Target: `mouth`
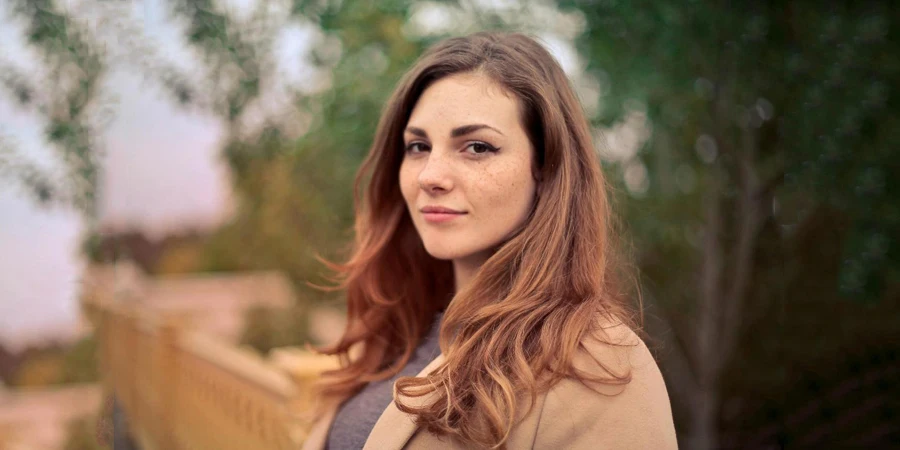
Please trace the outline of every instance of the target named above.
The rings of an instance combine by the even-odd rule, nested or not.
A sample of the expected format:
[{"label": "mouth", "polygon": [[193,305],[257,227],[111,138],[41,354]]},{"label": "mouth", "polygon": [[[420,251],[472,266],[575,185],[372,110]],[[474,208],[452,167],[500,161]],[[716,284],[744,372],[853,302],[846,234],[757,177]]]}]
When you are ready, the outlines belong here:
[{"label": "mouth", "polygon": [[430,223],[445,223],[461,217],[467,214],[466,212],[438,206],[427,206],[420,209],[421,212],[425,220]]}]

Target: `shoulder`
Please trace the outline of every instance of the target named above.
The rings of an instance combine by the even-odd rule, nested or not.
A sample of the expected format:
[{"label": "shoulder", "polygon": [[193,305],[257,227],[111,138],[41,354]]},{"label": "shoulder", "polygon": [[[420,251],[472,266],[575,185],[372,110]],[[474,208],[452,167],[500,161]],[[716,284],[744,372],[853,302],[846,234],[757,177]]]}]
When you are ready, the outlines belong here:
[{"label": "shoulder", "polygon": [[567,378],[554,385],[545,395],[535,438],[535,448],[643,448],[668,449],[677,447],[669,397],[659,368],[643,340],[627,325],[599,319],[595,329],[586,335],[573,361],[573,365],[587,380]]}]

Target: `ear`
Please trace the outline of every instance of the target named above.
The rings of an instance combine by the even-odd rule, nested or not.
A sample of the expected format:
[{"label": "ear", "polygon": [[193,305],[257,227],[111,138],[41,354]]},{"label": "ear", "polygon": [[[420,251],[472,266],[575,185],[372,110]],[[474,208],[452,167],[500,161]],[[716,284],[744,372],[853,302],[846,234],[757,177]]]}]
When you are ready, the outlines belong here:
[{"label": "ear", "polygon": [[532,177],[535,183],[535,197],[539,199],[543,183],[543,164],[539,163],[537,153],[536,151],[532,153],[533,157],[531,163],[531,167]]},{"label": "ear", "polygon": [[538,187],[540,186],[543,180],[543,170],[545,165],[544,150],[536,148],[532,143],[531,163],[530,165],[533,179]]},{"label": "ear", "polygon": [[532,171],[533,180],[535,181],[535,192],[534,196],[536,200],[540,199],[543,186],[543,177],[540,171],[536,170],[537,171]]},{"label": "ear", "polygon": [[535,181],[537,187],[540,188],[541,185],[543,180],[543,175],[541,169],[533,166],[532,173],[533,180]]}]

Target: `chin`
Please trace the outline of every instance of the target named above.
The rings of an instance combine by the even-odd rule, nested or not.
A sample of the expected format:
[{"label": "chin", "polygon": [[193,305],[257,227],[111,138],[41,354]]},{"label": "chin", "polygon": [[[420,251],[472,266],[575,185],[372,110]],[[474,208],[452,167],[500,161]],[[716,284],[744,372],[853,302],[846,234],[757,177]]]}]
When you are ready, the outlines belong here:
[{"label": "chin", "polygon": [[435,258],[439,260],[452,260],[456,259],[460,256],[458,252],[454,252],[440,246],[435,247],[426,245],[425,248],[428,254]]},{"label": "chin", "polygon": [[447,245],[447,243],[439,243],[424,241],[423,244],[428,254],[439,260],[454,260],[462,258],[473,253],[467,249],[458,247],[460,246]]}]

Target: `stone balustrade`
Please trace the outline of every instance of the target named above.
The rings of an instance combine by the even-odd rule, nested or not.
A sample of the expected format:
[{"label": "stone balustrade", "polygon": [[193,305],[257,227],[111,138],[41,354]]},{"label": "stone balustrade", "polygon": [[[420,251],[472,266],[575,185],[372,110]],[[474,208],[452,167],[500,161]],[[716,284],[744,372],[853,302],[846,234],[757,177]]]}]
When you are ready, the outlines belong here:
[{"label": "stone balustrade", "polygon": [[95,302],[83,305],[92,322],[99,342],[101,371],[104,383],[118,398],[128,418],[132,434],[143,450],[267,449],[278,450],[299,448],[311,419],[311,385],[321,371],[336,367],[337,361],[298,349],[282,349],[273,353],[273,358],[266,359],[249,350],[233,347],[181,326],[177,318],[157,316],[127,305],[108,302]]}]

